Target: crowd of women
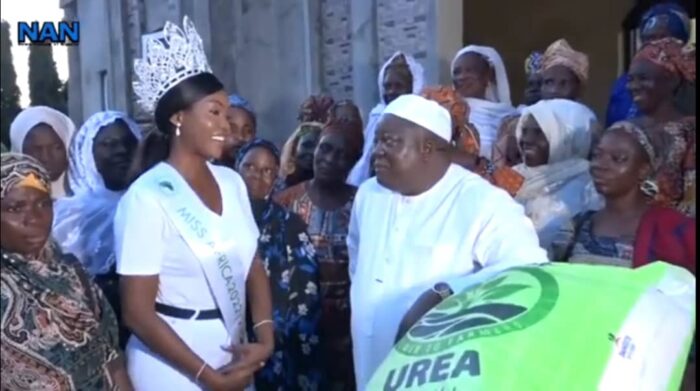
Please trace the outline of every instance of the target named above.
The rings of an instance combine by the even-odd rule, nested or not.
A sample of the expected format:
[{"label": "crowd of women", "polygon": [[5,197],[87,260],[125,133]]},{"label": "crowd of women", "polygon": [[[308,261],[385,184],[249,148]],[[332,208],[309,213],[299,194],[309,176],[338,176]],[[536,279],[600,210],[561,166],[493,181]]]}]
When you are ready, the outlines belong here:
[{"label": "crowd of women", "polygon": [[[152,75],[169,71],[137,60],[135,91],[143,108],[151,111],[157,129],[147,134],[125,113],[109,111],[93,114],[78,130],[66,115],[47,107],[28,107],[11,124],[11,152],[3,152],[1,165],[2,255],[2,390],[135,390],[243,389],[254,383],[256,390],[355,390],[351,341],[347,233],[356,188],[372,177],[374,134],[388,104],[403,94],[419,94],[440,104],[451,113],[453,129],[452,160],[509,193],[526,211],[552,261],[604,264],[632,268],[660,259],[695,271],[695,49],[688,43],[690,26],[686,13],[675,5],[653,7],[641,20],[642,45],[624,76],[614,85],[606,120],[601,122],[581,99],[589,83],[589,59],[562,39],[525,59],[527,86],[520,106],[514,107],[504,63],[495,48],[471,45],[459,51],[452,62],[453,86],[426,87],[421,65],[407,53],[396,52],[379,71],[379,102],[365,119],[353,103],[318,94],[301,103],[297,126],[281,149],[258,136],[256,112],[245,98],[229,94],[203,61],[193,61],[187,74],[173,82]],[[202,43],[187,18],[182,29],[167,24],[171,45],[187,45],[197,58]]]}]

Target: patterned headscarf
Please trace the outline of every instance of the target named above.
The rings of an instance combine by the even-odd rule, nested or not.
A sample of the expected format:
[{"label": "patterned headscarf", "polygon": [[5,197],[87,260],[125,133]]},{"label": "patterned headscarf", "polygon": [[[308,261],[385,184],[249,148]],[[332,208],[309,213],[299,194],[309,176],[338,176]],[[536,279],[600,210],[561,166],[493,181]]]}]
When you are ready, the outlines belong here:
[{"label": "patterned headscarf", "polygon": [[229,96],[229,102],[230,106],[241,109],[247,112],[251,116],[254,126],[257,122],[257,120],[255,112],[250,102],[241,96],[239,95],[233,94]]},{"label": "patterned headscarf", "polygon": [[541,52],[537,51],[533,51],[525,60],[525,73],[528,77],[541,71],[542,67],[542,62],[543,56]]},{"label": "patterned headscarf", "polygon": [[105,187],[102,177],[97,170],[93,152],[93,143],[95,138],[100,130],[118,120],[123,121],[135,137],[139,140],[143,137],[140,127],[124,113],[116,111],[103,111],[92,115],[81,127],[74,136],[69,148],[69,158],[68,179],[71,190],[75,194],[100,190]]},{"label": "patterned headscarf", "polygon": [[453,87],[443,86],[429,86],[431,87],[426,87],[421,91],[420,95],[427,99],[435,101],[445,108],[450,113],[453,126],[453,140],[458,139],[460,134],[465,131],[466,119],[469,114],[469,107]]},{"label": "patterned headscarf", "polygon": [[569,43],[564,39],[559,39],[550,45],[545,52],[542,59],[542,72],[554,66],[560,65],[569,69],[577,76],[581,83],[585,83],[588,81],[589,67],[589,63],[588,56],[584,53],[573,50]]},{"label": "patterned headscarf", "polygon": [[666,38],[646,43],[634,57],[633,63],[642,60],[647,60],[661,67],[674,74],[678,75],[687,81],[694,82],[696,77],[695,60],[695,49],[693,45],[684,46],[683,42],[674,38]]},{"label": "patterned headscarf", "polygon": [[327,123],[329,110],[334,104],[334,101],[332,97],[325,95],[313,95],[306,99],[302,104],[299,111],[298,120],[302,122],[314,122]]},{"label": "patterned headscarf", "polygon": [[658,168],[658,161],[653,142],[649,134],[640,127],[629,121],[621,121],[614,124],[609,128],[608,132],[619,131],[632,136],[638,143],[640,145],[647,156],[651,166],[654,171]]},{"label": "patterned headscarf", "polygon": [[7,152],[1,154],[0,171],[0,199],[4,199],[8,192],[17,187],[29,187],[46,193],[50,196],[51,188],[49,175],[42,165],[35,159],[30,156],[19,153],[11,152]]},{"label": "patterned headscarf", "polygon": [[241,147],[238,153],[236,163],[236,169],[239,170],[239,167],[245,155],[252,150],[258,148],[263,148],[269,151],[273,156],[279,167],[280,163],[280,153],[278,148],[271,142],[267,140],[260,138],[255,138]]},{"label": "patterned headscarf", "polygon": [[650,8],[642,17],[640,23],[640,28],[644,29],[653,18],[664,16],[668,17],[668,22],[667,27],[671,36],[685,43],[690,39],[690,20],[687,13],[680,5],[670,2],[657,4]]}]

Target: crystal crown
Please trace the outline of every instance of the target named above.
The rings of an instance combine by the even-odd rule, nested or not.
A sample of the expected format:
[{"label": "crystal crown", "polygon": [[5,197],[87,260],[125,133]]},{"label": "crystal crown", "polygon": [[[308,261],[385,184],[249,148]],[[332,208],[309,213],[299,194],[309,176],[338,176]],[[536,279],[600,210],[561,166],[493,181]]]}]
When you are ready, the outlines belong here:
[{"label": "crystal crown", "polygon": [[183,80],[191,76],[211,71],[204,50],[202,40],[188,16],[183,17],[183,29],[170,22],[166,22],[161,37],[150,37],[145,40],[145,46],[143,52],[143,58],[134,60],[134,71],[136,79],[133,84],[134,91],[138,98],[138,104],[149,113],[153,113],[159,99],[170,89]]}]

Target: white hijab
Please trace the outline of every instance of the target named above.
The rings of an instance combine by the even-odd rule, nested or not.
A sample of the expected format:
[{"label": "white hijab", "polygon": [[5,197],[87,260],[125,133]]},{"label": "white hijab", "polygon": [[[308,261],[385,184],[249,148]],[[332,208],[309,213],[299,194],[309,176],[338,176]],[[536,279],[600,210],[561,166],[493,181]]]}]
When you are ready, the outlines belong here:
[{"label": "white hijab", "polygon": [[499,128],[504,118],[517,113],[511,102],[509,82],[504,62],[496,50],[490,47],[470,45],[457,52],[451,64],[451,69],[453,73],[457,60],[466,53],[475,53],[480,55],[488,61],[495,73],[495,84],[490,82],[486,90],[486,99],[470,98],[464,98],[471,111],[467,120],[477,128],[480,138],[480,155],[490,159],[492,147],[495,142]]},{"label": "white hijab", "polygon": [[69,149],[69,158],[68,179],[73,195],[57,200],[54,206],[54,217],[53,236],[65,252],[75,255],[93,276],[108,273],[115,261],[113,237],[113,220],[117,205],[123,193],[111,191],[106,188],[102,177],[97,170],[93,152],[93,142],[99,131],[117,120],[123,120],[137,139],[141,140],[141,128],[124,113],[113,111],[104,111],[92,115],[83,125],[74,136]]},{"label": "white hijab", "polygon": [[[50,126],[56,133],[62,141],[67,151],[72,136],[75,131],[75,125],[69,117],[57,110],[46,106],[33,106],[22,110],[13,121],[10,126],[10,131],[11,151],[14,152],[22,153],[23,145],[26,138],[30,131],[36,126],[43,123]],[[66,195],[65,178],[65,172],[56,181],[52,182],[52,195],[55,199]]]},{"label": "white hijab", "polygon": [[388,67],[397,56],[403,55],[407,63],[412,76],[413,82],[412,93],[416,94],[420,93],[424,86],[424,71],[422,66],[411,56],[401,52],[397,51],[387,60],[381,68],[378,76],[379,98],[379,103],[371,110],[364,133],[364,143],[362,156],[352,169],[347,179],[347,183],[358,187],[363,182],[369,178],[371,153],[376,131],[376,127],[383,112],[387,105],[384,99],[384,90],[383,83],[386,70]]},{"label": "white hijab", "polygon": [[524,109],[516,129],[516,138],[520,141],[524,124],[531,115],[541,128],[549,144],[548,164],[536,167],[529,167],[522,163],[512,167],[526,179],[516,195],[515,199],[524,206],[527,214],[532,220],[538,232],[541,246],[547,247],[562,224],[577,214],[589,210],[596,210],[602,207],[603,200],[595,190],[589,172],[589,163],[587,159],[591,145],[592,130],[598,125],[595,114],[585,105],[569,100],[559,99],[541,101]]}]

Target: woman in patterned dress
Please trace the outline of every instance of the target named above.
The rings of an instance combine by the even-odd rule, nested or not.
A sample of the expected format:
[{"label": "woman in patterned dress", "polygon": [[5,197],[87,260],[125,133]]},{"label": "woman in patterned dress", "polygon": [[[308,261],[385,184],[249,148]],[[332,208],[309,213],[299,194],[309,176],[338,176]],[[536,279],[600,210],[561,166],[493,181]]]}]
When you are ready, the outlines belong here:
[{"label": "woman in patterned dress", "polygon": [[253,214],[261,233],[258,249],[271,282],[275,336],[275,350],[263,369],[257,373],[255,383],[257,391],[296,390],[318,390],[322,373],[318,330],[321,312],[321,306],[318,290],[319,271],[314,248],[306,231],[306,224],[298,215],[291,213],[272,200],[270,196],[279,167],[279,151],[270,141],[255,139],[241,148],[236,166],[246,184],[251,201]]},{"label": "woman in patterned dress", "polygon": [[628,87],[641,116],[632,120],[637,125],[650,131],[653,143],[657,146],[660,161],[655,180],[660,188],[655,200],[660,204],[674,208],[691,217],[695,217],[695,146],[696,120],[694,116],[690,117],[683,115],[675,99],[676,92],[683,86],[694,83],[696,75],[695,64],[695,47],[684,47],[682,42],[672,37],[646,43],[630,64]]},{"label": "woman in patterned dress", "polygon": [[323,347],[326,379],[321,389],[331,391],[356,389],[355,383],[350,332],[349,277],[348,271],[349,257],[346,241],[353,200],[357,188],[345,183],[348,174],[362,153],[362,134],[346,122],[328,124],[324,129],[314,155],[314,178],[287,189],[275,196],[276,201],[285,206],[292,212],[299,214],[308,226],[308,231],[318,257],[320,273],[320,292],[322,307],[320,334]]},{"label": "woman in patterned dress", "polygon": [[53,214],[50,177],[39,162],[28,156],[14,153],[2,153],[1,164],[1,248],[2,252],[1,297],[1,341],[2,373],[0,384],[2,390],[92,391],[132,389],[118,345],[118,331],[115,315],[99,288],[91,281],[76,258],[61,253],[58,247],[49,239]]}]

